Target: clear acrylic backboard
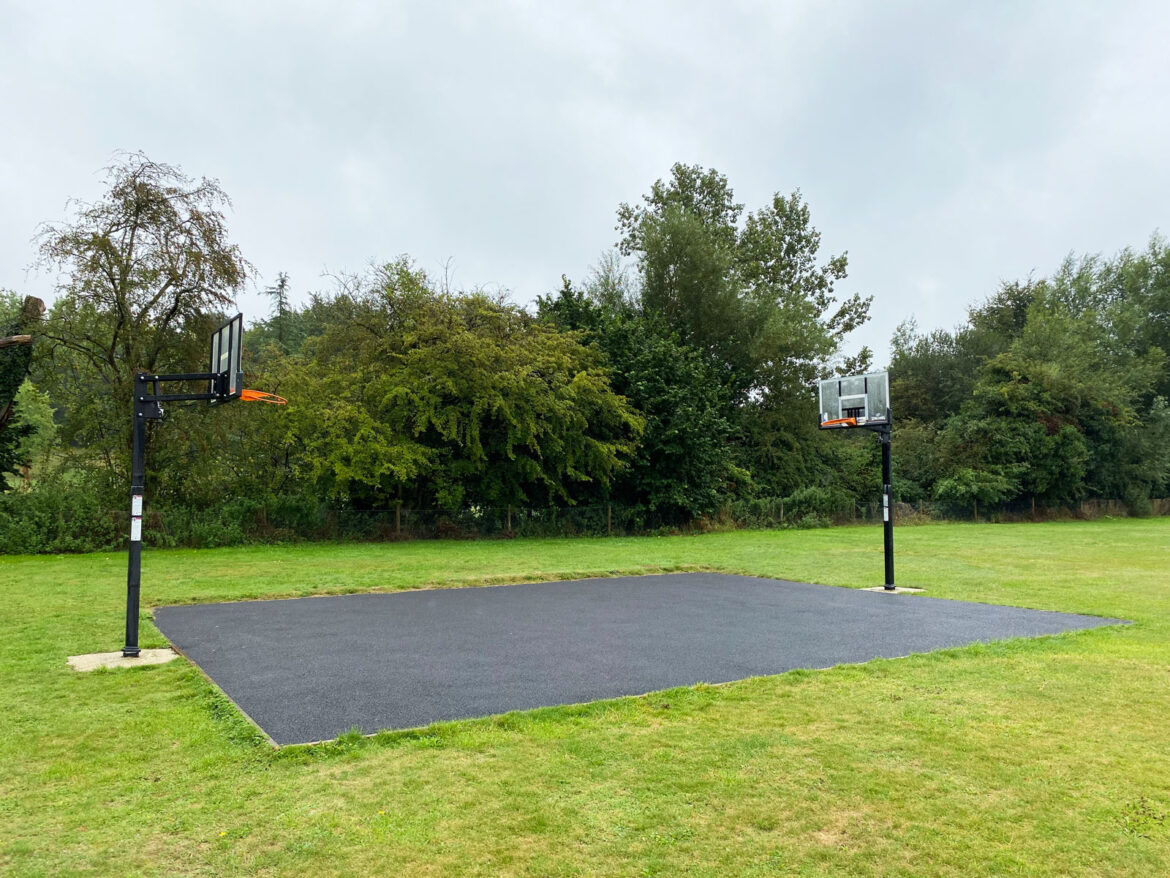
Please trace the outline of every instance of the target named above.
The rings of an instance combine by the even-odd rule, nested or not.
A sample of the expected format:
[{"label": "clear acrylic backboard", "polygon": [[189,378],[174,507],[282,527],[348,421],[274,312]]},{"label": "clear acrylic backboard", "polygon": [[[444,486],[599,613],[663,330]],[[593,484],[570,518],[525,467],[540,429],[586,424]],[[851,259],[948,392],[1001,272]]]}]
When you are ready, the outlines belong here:
[{"label": "clear acrylic backboard", "polygon": [[209,401],[211,405],[236,399],[241,396],[243,377],[241,364],[242,360],[242,345],[243,323],[242,314],[237,314],[212,333],[210,347],[210,365],[209,370],[214,376],[211,381],[209,391],[216,396]]},{"label": "clear acrylic backboard", "polygon": [[884,425],[890,422],[888,373],[884,371],[822,380],[819,387],[820,428],[842,428]]}]

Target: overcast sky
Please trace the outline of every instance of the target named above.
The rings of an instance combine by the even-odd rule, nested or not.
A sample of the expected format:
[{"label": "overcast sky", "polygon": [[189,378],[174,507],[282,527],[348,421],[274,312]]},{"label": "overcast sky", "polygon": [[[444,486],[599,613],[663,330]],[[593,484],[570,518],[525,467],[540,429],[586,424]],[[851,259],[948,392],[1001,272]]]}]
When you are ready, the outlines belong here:
[{"label": "overcast sky", "polygon": [[[216,177],[234,201],[228,227],[265,286],[286,270],[297,295],[331,287],[325,274],[350,271],[406,253],[434,276],[449,266],[454,286],[506,290],[521,304],[558,287],[563,273],[579,281],[615,241],[615,208],[636,200],[677,161],[718,168],[750,210],[780,191],[803,190],[827,255],[848,250],[851,275],[841,291],[874,295],[873,320],[850,345],[871,344],[883,363],[894,326],[912,315],[923,329],[953,326],[1002,280],[1051,272],[1070,251],[1112,253],[1170,228],[1170,4],[1159,2],[944,3],[868,2],[651,3],[553,2],[108,3],[0,2],[0,287],[51,298],[53,277],[28,272],[38,223],[67,218],[66,200],[99,198],[103,171],[119,150],[138,150],[196,176]],[[248,318],[260,317],[270,305],[253,290],[239,301]]]}]

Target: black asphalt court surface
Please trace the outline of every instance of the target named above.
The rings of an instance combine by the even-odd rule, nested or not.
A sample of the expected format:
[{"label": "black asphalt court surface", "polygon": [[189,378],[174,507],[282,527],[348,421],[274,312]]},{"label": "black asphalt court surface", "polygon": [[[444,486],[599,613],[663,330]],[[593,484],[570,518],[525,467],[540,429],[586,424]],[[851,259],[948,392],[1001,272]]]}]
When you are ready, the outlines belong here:
[{"label": "black asphalt court surface", "polygon": [[719,683],[802,668],[814,669],[1006,638],[1035,636],[1115,624],[1122,620],[712,573],[690,573],[166,607],[155,610],[156,624],[177,649],[204,670],[278,745],[331,739],[355,726],[367,733],[553,705],[579,703],[701,683]]}]

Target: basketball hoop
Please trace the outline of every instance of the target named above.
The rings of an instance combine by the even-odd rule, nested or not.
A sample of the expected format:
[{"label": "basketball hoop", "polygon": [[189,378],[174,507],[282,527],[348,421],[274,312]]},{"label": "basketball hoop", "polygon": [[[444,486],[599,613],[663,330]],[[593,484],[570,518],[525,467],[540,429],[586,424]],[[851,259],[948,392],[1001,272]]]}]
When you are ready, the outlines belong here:
[{"label": "basketball hoop", "polygon": [[882,465],[882,504],[885,571],[885,590],[894,591],[893,525],[891,440],[892,422],[890,407],[888,372],[874,372],[860,375],[827,378],[819,382],[820,429],[866,429],[877,433],[881,447]]},{"label": "basketball hoop", "polygon": [[243,389],[240,393],[240,399],[244,401],[261,402],[279,405],[283,405],[287,404],[287,400],[275,394],[257,390]]}]

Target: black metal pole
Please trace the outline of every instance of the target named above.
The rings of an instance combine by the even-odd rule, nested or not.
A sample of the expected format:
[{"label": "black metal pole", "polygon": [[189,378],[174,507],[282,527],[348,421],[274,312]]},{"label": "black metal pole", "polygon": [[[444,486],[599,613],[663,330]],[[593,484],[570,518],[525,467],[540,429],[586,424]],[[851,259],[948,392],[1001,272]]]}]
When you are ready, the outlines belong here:
[{"label": "black metal pole", "polygon": [[885,590],[894,590],[893,519],[891,441],[891,429],[887,426],[879,432],[882,454],[882,492],[885,574]]},{"label": "black metal pole", "polygon": [[139,656],[138,634],[141,572],[141,546],[145,472],[145,457],[148,383],[146,374],[135,374],[132,413],[131,507],[128,571],[125,645],[122,651],[123,657]]},{"label": "black metal pole", "polygon": [[131,512],[131,521],[128,563],[125,645],[122,650],[123,656],[132,657],[140,654],[138,642],[141,575],[141,553],[143,510],[145,488],[146,422],[151,419],[161,419],[164,415],[160,402],[176,400],[206,400],[221,399],[223,395],[215,388],[208,392],[198,393],[160,394],[159,382],[222,380],[221,373],[198,373],[158,374],[136,373],[134,377],[132,409]]}]

